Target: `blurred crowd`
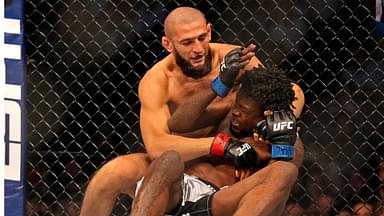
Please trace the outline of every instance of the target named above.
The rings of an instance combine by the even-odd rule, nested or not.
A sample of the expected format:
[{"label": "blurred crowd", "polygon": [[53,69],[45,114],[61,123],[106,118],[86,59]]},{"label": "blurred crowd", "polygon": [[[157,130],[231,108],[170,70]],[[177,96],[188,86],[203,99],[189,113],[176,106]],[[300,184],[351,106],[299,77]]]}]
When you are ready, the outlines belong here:
[{"label": "blurred crowd", "polygon": [[[285,216],[320,216],[327,215],[350,216],[384,216],[384,160],[381,159],[374,170],[375,174],[372,174],[372,167],[366,166],[353,172],[348,176],[343,176],[350,181],[340,187],[336,187],[334,184],[320,167],[315,168],[312,174],[305,174],[304,179],[307,179],[301,184],[297,184],[298,188],[294,189],[291,197],[288,201],[286,208]],[[302,191],[300,193],[300,187]]]}]

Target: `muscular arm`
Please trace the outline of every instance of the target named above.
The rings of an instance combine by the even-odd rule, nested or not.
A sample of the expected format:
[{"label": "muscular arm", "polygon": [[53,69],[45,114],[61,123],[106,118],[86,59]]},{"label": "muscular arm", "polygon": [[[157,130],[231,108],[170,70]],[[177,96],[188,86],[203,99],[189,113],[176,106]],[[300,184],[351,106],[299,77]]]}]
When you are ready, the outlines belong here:
[{"label": "muscular arm", "polygon": [[172,115],[168,121],[168,126],[170,130],[179,133],[184,133],[195,130],[203,128],[209,125],[218,125],[223,118],[224,118],[227,113],[219,112],[211,107],[210,104],[217,96],[215,92],[210,88],[202,90],[193,96],[187,101],[178,107],[176,111]]},{"label": "muscular arm", "polygon": [[143,140],[148,154],[150,158],[157,158],[165,151],[170,150],[174,150],[180,153],[181,157],[185,161],[209,154],[212,138],[190,138],[174,135],[172,134],[167,125],[167,122],[170,117],[169,110],[167,104],[167,85],[166,78],[158,75],[160,74],[152,74],[148,73],[140,83],[139,90],[139,96],[141,104],[140,119],[140,124]]}]

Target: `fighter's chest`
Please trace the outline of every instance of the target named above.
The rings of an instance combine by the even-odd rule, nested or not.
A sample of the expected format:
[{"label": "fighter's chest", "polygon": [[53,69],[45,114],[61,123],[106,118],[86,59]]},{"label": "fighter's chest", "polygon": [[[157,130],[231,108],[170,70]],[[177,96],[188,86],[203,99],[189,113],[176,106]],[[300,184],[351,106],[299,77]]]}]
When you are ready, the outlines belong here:
[{"label": "fighter's chest", "polygon": [[[194,97],[195,95],[200,93],[204,90],[212,88],[210,86],[211,82],[210,81],[208,82],[203,82],[196,84],[186,84],[170,91],[170,96],[168,101],[168,105],[172,114],[177,107],[189,100],[197,100],[198,98],[199,97]],[[222,109],[226,111],[228,111],[234,100],[234,93],[233,95],[232,93],[225,97],[226,98],[217,97],[211,102],[209,106],[211,107],[215,107],[218,111]]]},{"label": "fighter's chest", "polygon": [[169,90],[172,99],[176,101],[180,100],[183,101],[187,98],[188,98],[203,90],[210,88],[211,82],[211,80],[206,79],[208,80],[202,80],[198,82],[192,82],[178,83],[174,83]]}]

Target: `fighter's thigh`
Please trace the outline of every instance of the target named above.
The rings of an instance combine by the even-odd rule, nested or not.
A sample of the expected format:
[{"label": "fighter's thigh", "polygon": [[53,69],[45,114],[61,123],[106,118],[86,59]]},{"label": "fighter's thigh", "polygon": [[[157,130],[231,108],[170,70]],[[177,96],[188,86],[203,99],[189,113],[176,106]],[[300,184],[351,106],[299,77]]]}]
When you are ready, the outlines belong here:
[{"label": "fighter's thigh", "polygon": [[182,200],[183,192],[183,175],[182,175],[178,178],[170,185],[168,206],[167,207],[167,212],[169,212],[175,210],[176,207],[179,206]]},{"label": "fighter's thigh", "polygon": [[99,171],[96,175],[102,176],[108,179],[110,185],[115,187],[119,187],[120,193],[126,193],[133,197],[136,189],[136,184],[141,177],[145,175],[150,164],[150,160],[145,153],[135,153],[134,154],[130,154],[117,157],[106,163]]}]

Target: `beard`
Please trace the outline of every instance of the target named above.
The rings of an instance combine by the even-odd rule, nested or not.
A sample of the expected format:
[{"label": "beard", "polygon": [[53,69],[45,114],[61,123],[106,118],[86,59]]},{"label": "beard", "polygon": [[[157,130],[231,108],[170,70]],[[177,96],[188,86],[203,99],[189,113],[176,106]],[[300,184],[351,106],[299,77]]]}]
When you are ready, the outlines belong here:
[{"label": "beard", "polygon": [[205,57],[205,61],[203,66],[199,68],[194,67],[177,52],[177,50],[175,50],[175,54],[176,64],[180,67],[182,71],[185,75],[194,79],[198,79],[205,76],[207,74],[211,71],[211,64],[212,58],[210,49],[209,49],[207,54]]}]

